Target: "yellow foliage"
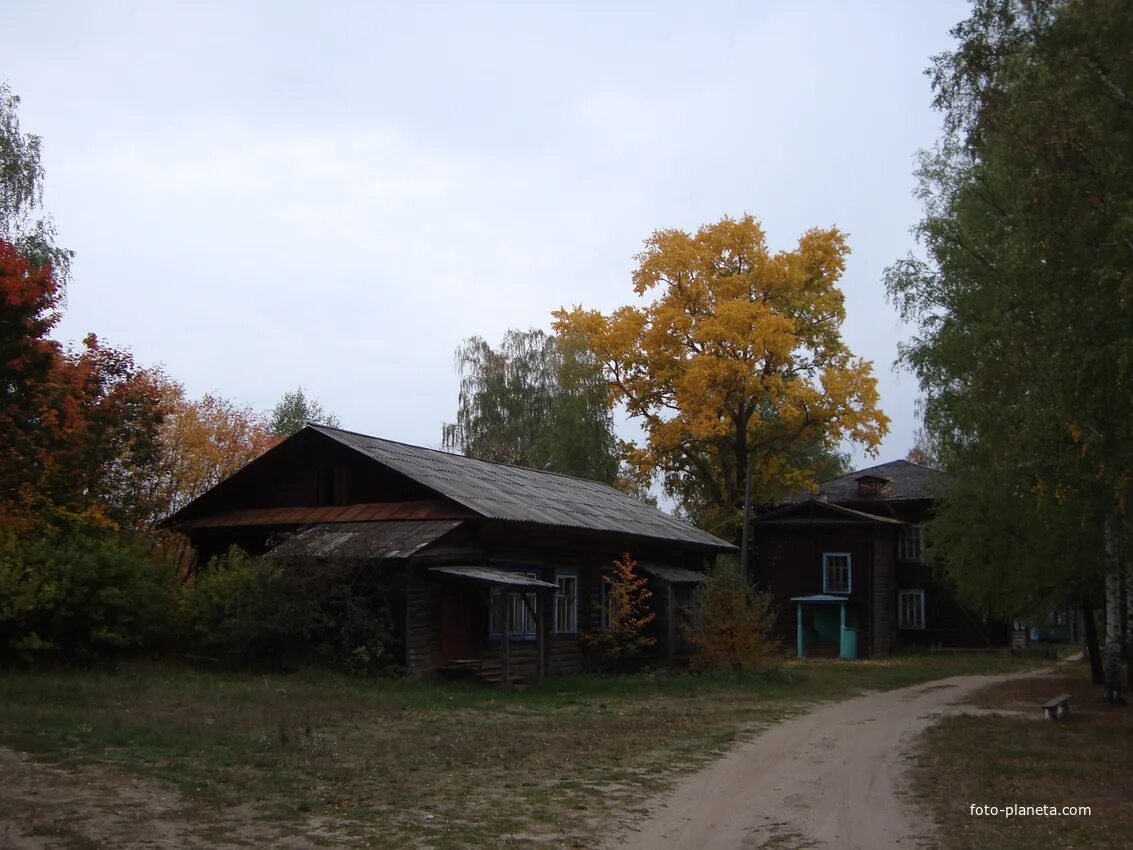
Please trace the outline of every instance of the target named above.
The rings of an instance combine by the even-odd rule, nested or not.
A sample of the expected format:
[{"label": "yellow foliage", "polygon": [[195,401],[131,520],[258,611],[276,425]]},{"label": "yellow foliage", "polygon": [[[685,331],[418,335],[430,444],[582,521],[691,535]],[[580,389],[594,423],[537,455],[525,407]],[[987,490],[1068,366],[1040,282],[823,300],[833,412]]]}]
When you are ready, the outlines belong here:
[{"label": "yellow foliage", "polygon": [[843,295],[837,286],[850,248],[837,228],[807,230],[794,250],[770,254],[761,225],[750,215],[703,226],[694,235],[678,230],[657,230],[646,242],[631,280],[638,296],[653,298],[638,307],[624,306],[607,315],[577,306],[554,311],[554,331],[562,339],[591,349],[606,369],[615,400],[624,403],[629,414],[642,419],[647,440],[626,453],[625,459],[642,477],[662,473],[668,490],[733,524],[743,497],[743,471],[750,460],[757,483],[757,500],[776,500],[785,489],[808,486],[812,476],[796,462],[802,449],[835,448],[846,438],[873,452],[887,430],[889,420],[879,409],[872,363],[853,357],[840,336],[844,316]]}]

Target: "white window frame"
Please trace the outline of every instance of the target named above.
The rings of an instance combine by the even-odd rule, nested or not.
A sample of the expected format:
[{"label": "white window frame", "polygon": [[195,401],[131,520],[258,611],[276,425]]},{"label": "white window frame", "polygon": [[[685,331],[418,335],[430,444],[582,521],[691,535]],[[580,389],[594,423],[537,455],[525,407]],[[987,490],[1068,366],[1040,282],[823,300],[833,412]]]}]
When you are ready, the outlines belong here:
[{"label": "white window frame", "polygon": [[[903,589],[898,591],[897,598],[898,630],[924,630],[926,626],[925,593],[923,589]],[[913,617],[912,624],[906,616],[905,599],[917,600],[913,606],[913,612],[919,613],[919,625],[916,621],[917,617]]]},{"label": "white window frame", "polygon": [[898,543],[897,558],[899,562],[908,563],[923,563],[924,557],[924,530],[922,524],[910,524],[902,527],[898,536]]},{"label": "white window frame", "polygon": [[[577,570],[556,570],[555,575],[556,590],[554,598],[555,603],[554,612],[554,634],[578,634],[578,614],[579,582]],[[560,614],[564,608],[567,615],[567,623],[562,623]],[[571,588],[569,594],[564,592],[564,584]]]},{"label": "white window frame", "polygon": [[[822,574],[823,594],[851,595],[852,590],[852,558],[850,552],[825,552],[823,556],[823,570]],[[829,580],[831,568],[835,559],[841,559],[845,558],[846,582],[845,589],[831,589]]]}]

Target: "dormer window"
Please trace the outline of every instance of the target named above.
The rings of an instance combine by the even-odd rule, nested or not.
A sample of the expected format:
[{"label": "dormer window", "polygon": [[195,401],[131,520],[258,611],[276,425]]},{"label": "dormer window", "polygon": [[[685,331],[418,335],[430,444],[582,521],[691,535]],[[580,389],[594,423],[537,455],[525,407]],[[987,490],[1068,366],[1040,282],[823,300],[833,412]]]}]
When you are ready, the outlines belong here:
[{"label": "dormer window", "polygon": [[870,475],[866,475],[857,478],[858,490],[858,495],[862,497],[881,496],[891,479]]}]

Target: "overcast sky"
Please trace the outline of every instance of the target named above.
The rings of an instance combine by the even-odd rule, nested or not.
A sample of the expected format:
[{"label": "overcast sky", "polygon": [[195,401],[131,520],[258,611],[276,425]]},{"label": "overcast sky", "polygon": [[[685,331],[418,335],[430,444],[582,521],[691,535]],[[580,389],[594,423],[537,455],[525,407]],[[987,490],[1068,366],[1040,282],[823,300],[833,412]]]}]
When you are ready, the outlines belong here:
[{"label": "overcast sky", "polygon": [[897,342],[909,335],[883,297],[882,269],[915,246],[909,231],[921,212],[912,194],[914,155],[940,135],[924,70],[931,55],[949,47],[948,30],[968,13],[959,0],[845,0],[841,2],[636,3],[56,2],[4,0],[0,77],[20,96],[22,129],[43,137],[47,208],[56,220],[60,243],[77,251],[60,338],[77,341],[90,330],[149,365],[161,364],[194,395],[215,392],[262,410],[301,384],[353,430],[437,447],[441,423],[455,413],[458,385],[452,351],[474,333],[497,343],[507,328],[548,327],[550,310],[579,303],[607,311],[634,300],[629,277],[643,240],[656,228],[688,228],[749,212],[763,222],[772,250],[791,249],[806,228],[835,225],[848,233],[852,252],[842,284],[848,314],[843,333],[853,351],[873,361],[892,428],[877,461],[902,458],[914,441],[916,380],[893,370]]}]

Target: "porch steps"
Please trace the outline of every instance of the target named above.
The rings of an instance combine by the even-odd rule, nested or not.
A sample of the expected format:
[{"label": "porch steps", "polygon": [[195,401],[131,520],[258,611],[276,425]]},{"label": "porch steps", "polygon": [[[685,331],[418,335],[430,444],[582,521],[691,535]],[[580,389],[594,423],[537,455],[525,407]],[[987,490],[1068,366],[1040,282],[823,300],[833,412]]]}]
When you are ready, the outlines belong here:
[{"label": "porch steps", "polygon": [[809,647],[806,652],[807,659],[838,659],[841,654],[839,644],[816,644]]},{"label": "porch steps", "polygon": [[[459,659],[451,661],[438,668],[438,672],[447,678],[461,681],[478,682],[486,684],[501,684],[503,680],[502,662],[497,659],[476,659]],[[513,671],[510,678],[512,685],[522,684],[524,680],[523,676]]]}]

